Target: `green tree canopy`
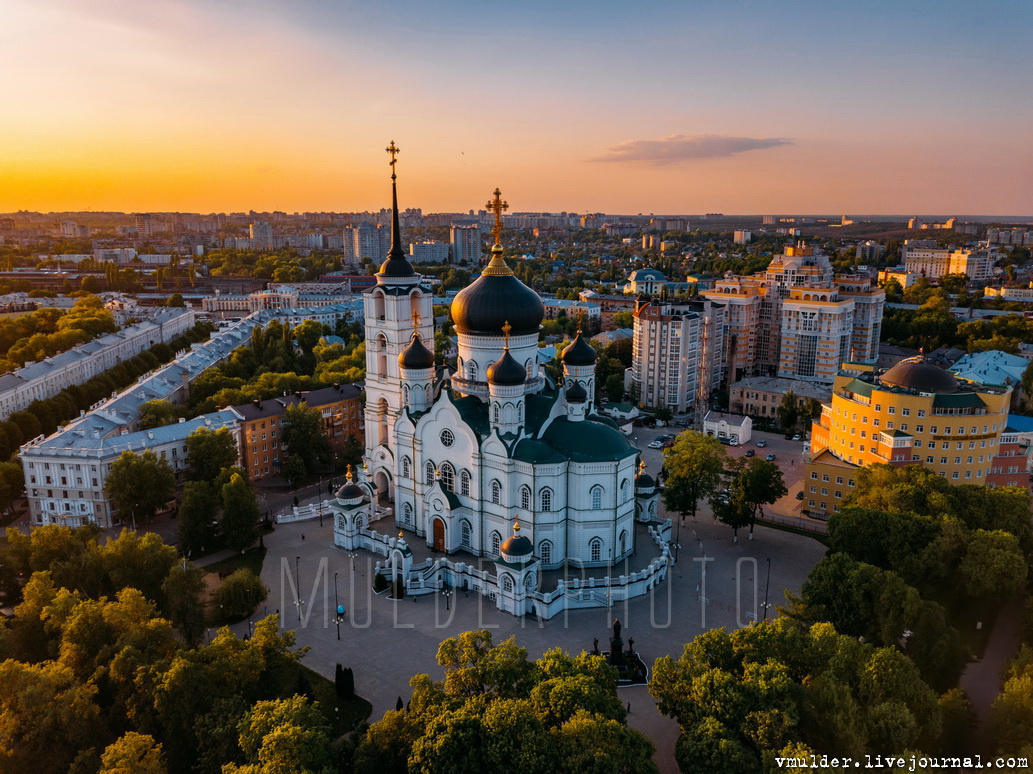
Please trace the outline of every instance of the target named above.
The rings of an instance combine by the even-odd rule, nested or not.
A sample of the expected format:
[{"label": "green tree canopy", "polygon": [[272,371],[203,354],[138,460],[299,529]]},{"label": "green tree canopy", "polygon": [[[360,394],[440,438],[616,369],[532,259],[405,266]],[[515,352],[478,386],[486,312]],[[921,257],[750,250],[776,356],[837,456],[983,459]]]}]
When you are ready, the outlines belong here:
[{"label": "green tree canopy", "polygon": [[206,427],[199,427],[186,438],[187,455],[194,480],[213,482],[223,470],[236,464],[238,459],[238,448],[234,433],[224,427],[214,431]]},{"label": "green tree canopy", "polygon": [[139,455],[125,450],[111,465],[105,480],[105,489],[122,520],[138,521],[152,518],[158,510],[171,500],[175,490],[175,475],[167,460],[159,459],[153,450],[148,450]]},{"label": "green tree canopy", "polygon": [[663,495],[664,503],[669,510],[679,512],[683,516],[689,512],[695,520],[699,502],[708,498],[716,492],[721,485],[724,472],[730,461],[723,446],[716,438],[693,431],[687,431],[678,435],[673,446],[664,451],[664,464],[665,478]]},{"label": "green tree canopy", "polygon": [[225,538],[227,546],[233,550],[242,551],[251,545],[258,537],[259,509],[253,492],[248,482],[238,473],[233,473],[229,481],[221,489],[223,511],[220,523],[220,528]]},{"label": "green tree canopy", "polygon": [[179,418],[178,408],[167,400],[153,400],[145,403],[140,407],[140,415],[139,420],[141,429],[151,429],[176,423]]}]

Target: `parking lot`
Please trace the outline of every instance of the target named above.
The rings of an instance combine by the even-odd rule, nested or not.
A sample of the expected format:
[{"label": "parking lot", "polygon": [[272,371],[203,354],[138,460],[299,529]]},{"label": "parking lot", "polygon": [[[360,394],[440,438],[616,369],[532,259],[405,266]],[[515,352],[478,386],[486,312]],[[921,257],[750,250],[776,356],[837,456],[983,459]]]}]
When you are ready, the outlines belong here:
[{"label": "parking lot", "polygon": [[[804,450],[805,442],[786,439],[783,434],[754,431],[750,441],[738,446],[725,445],[725,450],[730,458],[743,458],[751,449],[756,457],[764,458],[769,454],[775,454],[774,462],[782,472],[788,494],[770,507],[770,511],[784,517],[801,517],[802,501],[796,499],[797,492],[802,491],[804,468],[808,455]],[[635,427],[631,438],[632,442],[641,449],[649,474],[655,477],[661,468],[663,449],[649,448],[649,444],[664,435],[676,435],[687,430],[676,426],[657,428]],[[699,512],[710,514],[709,504],[702,503]],[[764,441],[766,446],[758,447],[757,441]]]}]

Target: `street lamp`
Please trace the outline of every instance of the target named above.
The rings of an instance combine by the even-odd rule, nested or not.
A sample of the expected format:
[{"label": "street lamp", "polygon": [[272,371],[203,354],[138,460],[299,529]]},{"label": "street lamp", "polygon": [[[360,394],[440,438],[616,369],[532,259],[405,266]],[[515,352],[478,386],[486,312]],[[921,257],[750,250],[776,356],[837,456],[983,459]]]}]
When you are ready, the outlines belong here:
[{"label": "street lamp", "polygon": [[296,555],[295,591],[296,597],[295,603],[298,610],[298,620],[301,621],[301,608],[300,585],[300,555]]},{"label": "street lamp", "polygon": [[770,584],[770,578],[771,560],[769,556],[767,559],[767,573],[765,589],[765,597],[763,605],[764,611],[763,620],[767,619],[770,604],[768,600],[768,596]]},{"label": "street lamp", "polygon": [[450,609],[450,601],[453,591],[451,587],[446,583],[443,587],[441,592],[446,601],[446,610],[449,611]]}]

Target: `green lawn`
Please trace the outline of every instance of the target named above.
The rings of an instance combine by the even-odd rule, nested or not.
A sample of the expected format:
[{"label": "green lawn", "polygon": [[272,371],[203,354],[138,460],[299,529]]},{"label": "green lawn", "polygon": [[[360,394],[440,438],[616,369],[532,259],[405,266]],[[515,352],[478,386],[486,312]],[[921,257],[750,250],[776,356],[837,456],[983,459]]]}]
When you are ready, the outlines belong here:
[{"label": "green lawn", "polygon": [[243,567],[250,569],[256,576],[260,576],[266,551],[265,546],[259,546],[247,550],[243,553],[215,562],[203,568],[205,572],[216,572],[224,577]]},{"label": "green lawn", "polygon": [[338,734],[348,733],[357,721],[366,721],[372,712],[372,704],[357,695],[354,699],[341,700],[337,698],[334,682],[322,676],[300,663],[295,662],[284,666],[273,675],[276,696],[287,696],[293,693],[305,694],[314,702]]}]

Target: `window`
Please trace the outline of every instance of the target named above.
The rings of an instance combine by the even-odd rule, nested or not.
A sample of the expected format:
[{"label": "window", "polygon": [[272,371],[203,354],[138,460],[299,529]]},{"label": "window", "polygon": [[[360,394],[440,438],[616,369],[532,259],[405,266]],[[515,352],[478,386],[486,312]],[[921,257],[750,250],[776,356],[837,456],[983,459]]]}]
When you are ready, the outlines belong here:
[{"label": "window", "polygon": [[493,405],[493,421],[496,425],[500,423],[500,408],[497,403]]},{"label": "window", "polygon": [[826,488],[822,488],[821,491],[821,495],[823,496],[827,496],[828,492],[828,489]]},{"label": "window", "polygon": [[810,475],[813,480],[817,480],[818,478],[818,474],[816,471],[812,471]]},{"label": "window", "polygon": [[491,552],[493,556],[498,556],[500,551],[501,538],[499,532],[493,531],[490,536],[491,546]]},{"label": "window", "polygon": [[496,480],[491,481],[491,502],[496,505],[501,504],[501,484]]},{"label": "window", "polygon": [[843,483],[843,477],[836,477],[836,484],[838,485],[842,485]]},{"label": "window", "polygon": [[925,417],[927,412],[923,409],[918,409],[918,417]]},{"label": "window", "polygon": [[827,482],[831,479],[830,478],[828,474],[823,474],[822,476],[822,480],[823,482]]},{"label": "window", "polygon": [[621,502],[627,501],[629,492],[629,483],[627,480],[623,480],[620,486]]},{"label": "window", "polygon": [[440,440],[443,446],[447,448],[453,446],[455,439],[454,435],[450,429],[444,429],[440,435]]},{"label": "window", "polygon": [[425,463],[425,484],[429,485],[433,484],[435,475],[435,468],[433,462],[429,461]]},{"label": "window", "polygon": [[411,460],[407,457],[403,457],[402,462],[402,475],[403,479],[409,479],[411,476]]},{"label": "window", "polygon": [[441,482],[443,487],[449,491],[454,491],[455,485],[455,473],[454,469],[450,463],[444,463],[441,468]]},{"label": "window", "polygon": [[590,543],[590,561],[601,561],[602,542],[599,538],[593,538]]},{"label": "window", "polygon": [[551,563],[551,559],[552,545],[550,541],[546,540],[539,544],[538,554],[542,562],[545,564]]},{"label": "window", "polygon": [[841,490],[837,490],[834,492],[834,496],[841,499],[842,498],[842,494]]},{"label": "window", "polygon": [[596,485],[591,491],[592,503],[592,508],[597,510],[602,508],[603,488]]},{"label": "window", "polygon": [[405,524],[411,526],[413,522],[413,509],[411,504],[406,503],[404,507],[404,520]]},{"label": "window", "polygon": [[504,574],[502,577],[502,592],[512,593],[514,586],[512,578],[509,574]]},{"label": "window", "polygon": [[902,408],[901,412],[903,416],[910,416],[910,409],[908,408]]},{"label": "window", "polygon": [[520,508],[526,511],[531,510],[531,492],[528,486],[521,486],[520,491]]},{"label": "window", "polygon": [[551,489],[547,488],[542,489],[540,494],[541,506],[541,511],[547,512],[552,510],[552,498],[553,494]]},{"label": "window", "polygon": [[472,529],[470,523],[463,519],[460,524],[461,542],[461,547],[468,550],[471,548]]},{"label": "window", "polygon": [[460,494],[466,496],[470,496],[470,475],[467,470],[463,470],[460,475]]}]

